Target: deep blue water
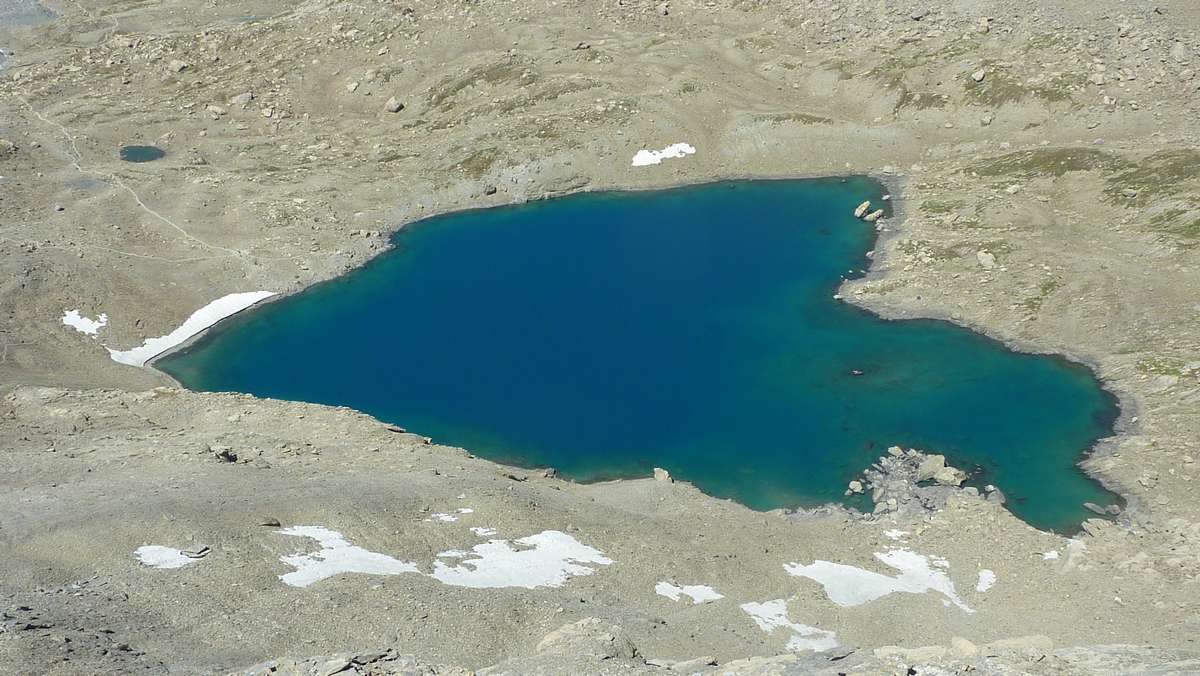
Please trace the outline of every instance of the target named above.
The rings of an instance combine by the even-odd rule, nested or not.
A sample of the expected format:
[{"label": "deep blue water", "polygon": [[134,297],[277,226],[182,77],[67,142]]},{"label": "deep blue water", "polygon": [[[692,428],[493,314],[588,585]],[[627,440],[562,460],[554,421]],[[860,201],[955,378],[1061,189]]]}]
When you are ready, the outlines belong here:
[{"label": "deep blue water", "polygon": [[531,204],[438,216],[406,227],[395,238],[396,249],[343,277],[228,320],[187,351],[164,358],[157,365],[189,387],[349,406],[492,459],[530,466],[552,466],[579,480],[646,475],[658,465],[709,492],[760,509],[840,501],[846,484],[894,443],[946,454],[954,465],[976,472],[974,483],[995,483],[1007,494],[1011,511],[1037,527],[1071,532],[1089,515],[1081,503],[1111,504],[1119,499],[1082,473],[1075,464],[1096,440],[1111,433],[1118,407],[1088,369],[1058,358],[1010,352],[999,343],[943,321],[888,321],[832,298],[842,278],[861,274],[875,239],[873,227],[850,214],[863,198],[880,204],[881,186],[868,178],[729,182],[652,192],[583,194]]}]

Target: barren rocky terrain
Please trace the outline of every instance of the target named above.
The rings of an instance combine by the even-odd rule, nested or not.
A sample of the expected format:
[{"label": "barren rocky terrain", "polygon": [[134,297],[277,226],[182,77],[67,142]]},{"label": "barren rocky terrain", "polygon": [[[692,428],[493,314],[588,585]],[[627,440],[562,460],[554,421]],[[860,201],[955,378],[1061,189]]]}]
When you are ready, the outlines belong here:
[{"label": "barren rocky terrain", "polygon": [[[8,673],[648,673],[1199,673],[1200,531],[1200,235],[1200,6],[1189,0],[1034,1],[730,0],[131,1],[47,2],[57,19],[0,31],[0,389],[0,671]],[[831,507],[804,513],[755,512],[662,477],[582,486],[540,470],[503,467],[343,409],[178,390],[162,373],[116,362],[107,354],[171,332],[200,307],[231,292],[298,290],[358,265],[387,248],[389,232],[431,213],[607,188],[651,188],[723,177],[875,174],[892,186],[896,216],[882,221],[871,273],[842,287],[841,297],[889,317],[944,317],[1030,351],[1061,353],[1089,364],[1122,403],[1119,427],[1082,464],[1127,501],[1119,516],[1099,515],[1072,537],[1034,530],[977,490],[907,485],[922,456],[900,454],[864,477],[881,499],[873,515]],[[687,142],[695,154],[631,167],[636,152]],[[153,143],[168,153],[155,163],[120,162],[118,146]],[[70,310],[96,322],[89,334],[62,322]]]}]

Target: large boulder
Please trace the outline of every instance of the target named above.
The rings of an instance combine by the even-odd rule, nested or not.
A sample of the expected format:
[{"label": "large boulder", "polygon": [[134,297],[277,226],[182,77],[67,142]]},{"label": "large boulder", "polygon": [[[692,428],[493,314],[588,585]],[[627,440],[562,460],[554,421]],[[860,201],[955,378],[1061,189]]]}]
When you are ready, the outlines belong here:
[{"label": "large boulder", "polygon": [[590,617],[561,627],[546,635],[536,646],[535,653],[541,656],[561,655],[576,658],[585,657],[597,660],[622,659],[636,659],[639,655],[638,649],[622,628],[616,625],[607,624],[598,618]]},{"label": "large boulder", "polygon": [[936,476],[946,468],[945,459],[944,455],[927,455],[920,463],[917,470],[916,481],[921,482],[930,480],[934,480]]}]

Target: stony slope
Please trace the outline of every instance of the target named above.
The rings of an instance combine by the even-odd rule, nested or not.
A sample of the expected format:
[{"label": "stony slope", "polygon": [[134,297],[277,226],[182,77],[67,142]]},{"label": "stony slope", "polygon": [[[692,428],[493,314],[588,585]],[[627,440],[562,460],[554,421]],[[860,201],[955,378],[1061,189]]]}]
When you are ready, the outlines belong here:
[{"label": "stony slope", "polygon": [[[1200,11],[1190,2],[909,2],[412,2],[84,2],[61,4],[57,22],[7,32],[0,43],[13,51],[0,81],[0,268],[0,502],[0,663],[14,673],[232,670],[279,656],[327,655],[388,647],[419,662],[521,673],[653,669],[638,660],[748,660],[747,673],[901,669],[907,662],[1011,673],[1189,671],[1200,564],[1200,507],[1191,490],[1200,446],[1199,158],[1197,121]],[[114,363],[101,346],[125,349],[172,330],[197,308],[228,292],[296,290],[361,263],[386,247],[386,233],[412,219],[440,211],[608,187],[650,187],[744,175],[782,176],[872,171],[894,182],[901,216],[884,223],[871,275],[842,289],[843,298],[890,316],[942,316],[1031,350],[1061,352],[1089,362],[1123,403],[1119,433],[1084,464],[1129,501],[1119,520],[1092,520],[1076,540],[1034,531],[985,498],[955,491],[937,512],[758,514],[676,484],[646,480],[586,486],[486,462],[343,410],[169,390],[162,374]],[[613,560],[556,587],[479,589],[445,584],[433,576],[440,554],[485,543],[470,527],[493,528],[505,542],[555,530]],[[900,549],[940,558],[966,613],[941,592],[897,593],[843,608],[814,580],[790,575],[783,565],[829,561],[891,577],[899,573],[875,555]],[[356,546],[415,565],[415,574],[342,576],[299,589],[284,585],[285,557],[316,551],[313,543],[274,532],[298,524],[335,529]],[[537,648],[547,634],[590,617],[628,638],[642,657],[575,663]],[[741,605],[783,600],[788,622],[833,634],[848,653],[790,654],[791,628],[765,631]],[[182,569],[153,570],[133,558],[143,544],[211,551]],[[659,582],[711,585],[725,598],[695,606],[654,593]],[[994,659],[954,651],[1026,636],[1037,656]],[[697,154],[651,167],[629,167],[636,151],[690,142]],[[119,162],[115,148],[130,141],[162,145],[168,158],[142,166]],[[61,324],[70,309],[109,320],[94,339]],[[888,657],[887,645],[946,649]],[[997,573],[993,588],[975,592],[981,568]],[[472,508],[453,523],[432,517]]]}]

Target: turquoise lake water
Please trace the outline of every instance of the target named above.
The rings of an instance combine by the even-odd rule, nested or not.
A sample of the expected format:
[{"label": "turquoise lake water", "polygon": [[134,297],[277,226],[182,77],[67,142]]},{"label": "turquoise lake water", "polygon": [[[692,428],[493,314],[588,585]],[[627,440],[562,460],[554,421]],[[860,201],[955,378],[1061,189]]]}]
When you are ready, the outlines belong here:
[{"label": "turquoise lake water", "polygon": [[882,186],[868,178],[726,182],[656,192],[584,194],[541,202],[434,217],[406,227],[395,238],[396,248],[357,271],[226,321],[189,349],[160,360],[158,366],[191,388],[348,406],[491,459],[534,467],[552,466],[578,481],[648,475],[656,465],[716,496],[729,497],[758,510],[842,501],[846,484],[894,444],[947,454],[951,463],[972,473],[975,486],[993,482],[1007,494],[1011,511],[1038,528],[1073,532],[1089,514],[1082,503],[1113,504],[1119,500],[1075,466],[1097,439],[1111,434],[1118,406],[1087,368],[1058,358],[1009,352],[1001,344],[951,324],[932,320],[888,321],[833,298],[841,279],[861,275],[875,240],[874,228],[850,214],[862,199],[880,203]]},{"label": "turquoise lake water", "polygon": [[141,163],[154,161],[160,159],[166,155],[165,151],[155,146],[141,145],[127,145],[119,148],[118,155],[121,160],[134,163]]}]

